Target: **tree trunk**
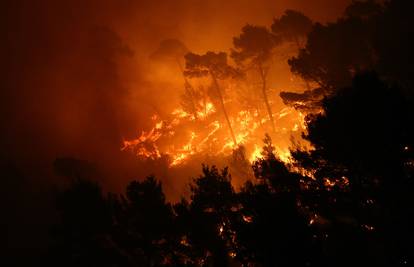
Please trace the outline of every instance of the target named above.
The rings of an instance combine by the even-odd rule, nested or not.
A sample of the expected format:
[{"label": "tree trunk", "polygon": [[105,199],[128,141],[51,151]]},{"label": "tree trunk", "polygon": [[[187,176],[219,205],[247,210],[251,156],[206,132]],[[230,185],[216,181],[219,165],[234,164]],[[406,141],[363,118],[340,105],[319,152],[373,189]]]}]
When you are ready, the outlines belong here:
[{"label": "tree trunk", "polygon": [[193,90],[194,90],[192,86],[184,75],[184,69],[180,62],[179,58],[176,58],[176,61],[183,76],[184,81],[185,85],[185,89],[190,96],[191,100],[191,104],[193,108],[193,115],[195,120],[199,119],[198,118],[197,109],[194,97]]},{"label": "tree trunk", "polygon": [[192,86],[184,76],[185,84],[185,89],[190,96],[192,109],[193,109],[193,115],[195,120],[197,120],[198,119],[197,108],[195,101],[194,93],[193,89],[194,90]]},{"label": "tree trunk", "polygon": [[267,91],[266,77],[267,75],[263,69],[262,65],[260,63],[259,66],[259,70],[262,81],[262,92],[264,100],[267,110],[270,122],[271,122],[272,128],[275,133],[276,131],[276,130],[272,112],[271,107],[269,103],[267,94],[266,89]]},{"label": "tree trunk", "polygon": [[237,141],[228,116],[224,103],[223,95],[222,94],[216,77],[212,74],[211,75],[212,79],[218,94],[220,101],[223,113],[227,122],[230,132],[234,145],[235,146],[237,145]]}]

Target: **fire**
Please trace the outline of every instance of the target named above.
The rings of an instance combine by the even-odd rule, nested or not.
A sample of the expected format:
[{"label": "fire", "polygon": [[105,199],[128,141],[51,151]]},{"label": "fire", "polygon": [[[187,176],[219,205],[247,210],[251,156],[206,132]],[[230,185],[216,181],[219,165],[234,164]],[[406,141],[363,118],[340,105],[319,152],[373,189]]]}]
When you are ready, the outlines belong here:
[{"label": "fire", "polygon": [[262,153],[261,147],[255,144],[255,146],[254,150],[251,155],[249,159],[250,159],[251,162],[253,162],[259,158],[261,157],[261,153]]},{"label": "fire", "polygon": [[230,101],[225,104],[230,106],[229,119],[234,135],[234,139],[230,136],[229,128],[219,107],[211,101],[200,102],[201,110],[191,113],[182,107],[178,107],[171,111],[169,115],[161,118],[157,115],[150,116],[154,126],[146,131],[142,131],[137,138],[123,141],[122,150],[133,152],[138,158],[155,160],[164,157],[168,158],[170,167],[176,167],[184,164],[196,155],[207,155],[212,156],[229,155],[240,146],[244,146],[246,153],[246,160],[253,162],[260,158],[263,144],[262,140],[266,133],[271,135],[276,149],[276,153],[279,159],[285,162],[290,162],[290,140],[293,135],[299,136],[305,128],[304,119],[305,115],[290,107],[283,107],[273,114],[277,130],[272,131],[268,117],[263,110],[255,109],[241,108]]},{"label": "fire", "polygon": [[291,154],[289,150],[289,149],[284,150],[282,149],[276,149],[277,153],[278,156],[280,160],[286,163],[290,163],[291,159]]},{"label": "fire", "polygon": [[193,142],[196,137],[196,133],[192,132],[190,141],[185,145],[184,145],[181,150],[177,151],[177,154],[173,155],[172,158],[171,166],[179,165],[180,163],[190,156],[194,154],[195,154],[196,150],[194,147]]}]

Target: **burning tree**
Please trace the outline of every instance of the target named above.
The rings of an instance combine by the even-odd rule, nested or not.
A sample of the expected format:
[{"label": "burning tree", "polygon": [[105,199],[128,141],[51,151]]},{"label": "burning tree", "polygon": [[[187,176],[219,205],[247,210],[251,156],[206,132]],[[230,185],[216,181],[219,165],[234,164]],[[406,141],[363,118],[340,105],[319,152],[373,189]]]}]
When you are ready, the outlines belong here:
[{"label": "burning tree", "polygon": [[243,27],[241,35],[233,39],[233,43],[235,48],[232,52],[231,56],[238,64],[243,66],[245,70],[255,69],[259,73],[262,84],[262,92],[264,103],[265,103],[269,119],[271,123],[273,131],[276,132],[272,111],[267,92],[267,78],[269,71],[271,62],[272,52],[274,48],[281,41],[273,35],[270,32],[266,27],[247,25]]},{"label": "burning tree", "polygon": [[[234,164],[240,171],[240,176],[251,175],[251,169],[245,166],[246,161],[251,162],[256,159],[259,153],[261,139],[272,127],[273,133],[279,134],[277,149],[284,156],[284,160],[288,160],[289,153],[288,148],[290,135],[294,132],[298,133],[304,127],[303,120],[304,116],[291,107],[286,107],[273,114],[268,83],[268,78],[274,56],[277,52],[284,51],[280,45],[282,40],[265,27],[246,25],[239,36],[234,39],[234,47],[231,55],[238,67],[233,67],[228,62],[227,54],[223,52],[208,52],[202,55],[188,53],[187,49],[180,41],[172,39],[163,41],[158,49],[153,53],[152,58],[170,66],[178,66],[184,81],[184,91],[181,95],[180,105],[161,117],[155,114],[150,119],[154,121],[152,128],[144,131],[133,140],[125,140],[123,144],[123,150],[130,150],[142,159],[158,160],[167,159],[169,167],[177,166],[185,162],[190,158],[195,159],[201,156],[224,156],[230,159],[232,154],[237,159],[242,156],[244,164]],[[258,78],[259,86],[250,80],[248,76]]]},{"label": "burning tree", "polygon": [[188,77],[205,77],[210,76],[213,86],[216,90],[216,93],[221,106],[222,111],[227,123],[233,142],[236,147],[237,143],[237,140],[233,130],[225,104],[223,93],[218,80],[224,80],[239,75],[239,72],[234,68],[229,65],[227,61],[227,54],[223,52],[216,53],[214,52],[208,52],[203,55],[199,55],[192,53],[190,53],[185,56],[186,62],[186,68],[183,74]]},{"label": "burning tree", "polygon": [[[164,62],[170,62],[177,65],[182,75],[184,70],[183,64],[184,64],[183,60],[185,55],[189,52],[188,48],[180,41],[176,39],[168,39],[161,42],[157,50],[151,55],[151,59]],[[206,113],[206,95],[203,89],[199,90],[195,89],[190,83],[185,75],[183,75],[184,85],[184,92],[181,96],[181,102],[183,109],[193,115],[196,120],[198,118],[198,114],[203,108],[205,117]]]}]

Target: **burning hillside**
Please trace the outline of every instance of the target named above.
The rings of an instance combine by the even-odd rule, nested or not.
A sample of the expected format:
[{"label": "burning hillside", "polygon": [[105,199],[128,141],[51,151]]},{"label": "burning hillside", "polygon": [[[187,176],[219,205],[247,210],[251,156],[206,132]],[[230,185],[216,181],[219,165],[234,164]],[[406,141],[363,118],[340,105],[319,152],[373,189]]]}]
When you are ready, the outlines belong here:
[{"label": "burning hillside", "polygon": [[170,167],[183,164],[193,156],[197,154],[205,154],[213,156],[230,154],[240,146],[244,146],[247,152],[246,157],[253,162],[260,154],[263,136],[268,132],[273,136],[277,137],[275,143],[278,154],[284,162],[289,160],[289,140],[291,136],[297,136],[304,128],[303,122],[304,115],[290,107],[286,107],[274,114],[276,125],[276,133],[269,132],[269,120],[258,111],[244,110],[237,110],[229,118],[237,143],[233,142],[224,118],[219,113],[213,103],[207,102],[205,113],[199,113],[198,117],[188,113],[180,107],[176,109],[166,118],[160,118],[157,114],[151,117],[154,126],[150,129],[141,133],[136,139],[124,141],[122,150],[131,151],[141,158],[146,159],[157,159],[167,155]]},{"label": "burning hillside", "polygon": [[[153,126],[143,131],[134,139],[124,141],[122,150],[131,151],[141,158],[156,159],[166,156],[170,167],[181,165],[196,155],[229,155],[242,146],[245,160],[253,161],[259,156],[263,138],[267,133],[272,137],[279,157],[285,162],[289,160],[289,149],[292,137],[299,139],[304,128],[304,114],[292,106],[280,105],[279,93],[274,87],[273,76],[285,75],[285,80],[295,80],[288,70],[278,70],[274,67],[283,62],[286,68],[286,61],[303,47],[306,41],[306,36],[312,25],[312,21],[301,13],[294,11],[287,11],[282,17],[276,18],[270,28],[261,26],[245,25],[238,36],[234,37],[229,58],[226,52],[215,52],[209,51],[204,54],[191,53],[180,41],[171,39],[163,41],[158,49],[152,54],[151,59],[176,65],[180,72],[174,75],[182,80],[181,102],[166,115],[158,114],[152,115]],[[311,84],[301,81],[295,85],[297,90],[311,89]]]}]

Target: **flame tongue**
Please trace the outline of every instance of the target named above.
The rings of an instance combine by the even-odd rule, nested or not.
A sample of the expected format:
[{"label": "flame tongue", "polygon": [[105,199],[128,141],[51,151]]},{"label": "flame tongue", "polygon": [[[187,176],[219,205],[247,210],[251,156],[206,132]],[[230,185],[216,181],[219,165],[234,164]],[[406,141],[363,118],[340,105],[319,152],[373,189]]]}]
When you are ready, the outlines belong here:
[{"label": "flame tongue", "polygon": [[[196,116],[189,113],[180,108],[173,110],[167,120],[162,120],[156,115],[152,116],[154,126],[148,131],[143,131],[137,138],[130,140],[124,140],[122,150],[131,151],[136,154],[139,158],[150,159],[154,159],[161,158],[164,154],[170,159],[169,163],[170,167],[178,166],[184,163],[196,154],[209,154],[207,155],[231,154],[236,147],[228,133],[222,118],[212,102],[206,103],[204,112],[198,112]],[[254,112],[247,110],[239,110],[234,116],[230,117],[231,122],[234,128],[237,144],[245,146],[248,153],[246,156],[252,162],[261,156],[262,138],[269,131],[268,118],[260,116],[259,112]],[[292,108],[287,107],[273,115],[276,119],[277,125],[274,141],[277,152],[281,160],[288,162],[290,157],[289,148],[290,143],[285,141],[295,132],[301,132],[304,128],[304,115]]]}]

